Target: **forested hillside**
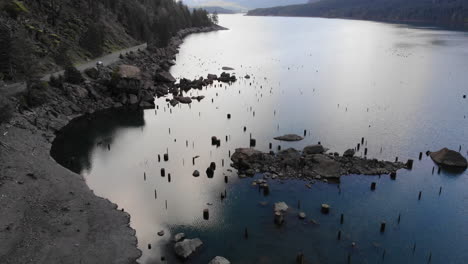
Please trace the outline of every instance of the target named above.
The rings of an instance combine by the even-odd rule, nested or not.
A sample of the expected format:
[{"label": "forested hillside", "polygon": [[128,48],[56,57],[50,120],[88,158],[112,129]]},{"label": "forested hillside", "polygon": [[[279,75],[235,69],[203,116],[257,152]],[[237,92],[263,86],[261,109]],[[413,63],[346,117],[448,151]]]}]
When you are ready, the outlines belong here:
[{"label": "forested hillside", "polygon": [[171,36],[179,30],[184,28],[210,25],[211,21],[206,11],[198,9],[191,11],[182,3],[171,0],[22,0],[1,0],[0,5],[0,80],[10,81],[27,77],[55,69],[72,62],[76,62],[99,56],[106,53],[143,42],[150,42],[163,47]]},{"label": "forested hillside", "polygon": [[318,2],[299,5],[293,5],[289,6],[260,9],[256,9],[249,12],[248,15],[289,16],[307,16],[337,18],[346,18],[381,21],[404,22],[418,22],[442,26],[453,27],[463,29],[468,29],[468,0],[322,0]]}]

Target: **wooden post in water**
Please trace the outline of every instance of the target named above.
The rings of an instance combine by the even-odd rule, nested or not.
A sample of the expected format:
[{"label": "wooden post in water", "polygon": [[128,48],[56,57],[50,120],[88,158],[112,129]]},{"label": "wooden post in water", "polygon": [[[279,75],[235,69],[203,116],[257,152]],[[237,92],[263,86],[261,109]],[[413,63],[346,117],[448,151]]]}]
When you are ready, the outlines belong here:
[{"label": "wooden post in water", "polygon": [[340,217],[340,224],[343,224],[344,222],[344,214],[342,213]]},{"label": "wooden post in water", "polygon": [[407,163],[406,164],[406,168],[410,170],[413,168],[413,160],[412,159],[408,159]]},{"label": "wooden post in water", "polygon": [[373,192],[376,188],[376,182],[372,182],[371,185],[371,189]]},{"label": "wooden post in water", "polygon": [[301,253],[303,252],[299,253],[296,259],[296,263],[299,264],[304,264],[305,262],[305,258],[303,253]]},{"label": "wooden post in water", "polygon": [[337,239],[340,240],[341,240],[341,230],[338,231]]},{"label": "wooden post in water", "polygon": [[256,140],[252,138],[250,140],[250,147],[255,147],[256,145]]},{"label": "wooden post in water", "polygon": [[421,190],[419,193],[418,200],[421,200],[422,192]]},{"label": "wooden post in water", "polygon": [[386,222],[384,221],[382,222],[381,223],[380,232],[383,233],[385,232],[386,224]]}]

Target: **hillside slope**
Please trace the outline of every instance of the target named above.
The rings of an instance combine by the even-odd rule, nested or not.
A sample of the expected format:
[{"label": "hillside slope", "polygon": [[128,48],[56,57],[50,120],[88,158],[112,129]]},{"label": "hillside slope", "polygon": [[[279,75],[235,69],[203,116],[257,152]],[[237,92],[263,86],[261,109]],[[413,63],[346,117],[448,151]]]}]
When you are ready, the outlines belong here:
[{"label": "hillside slope", "polygon": [[40,0],[2,0],[0,4],[0,81],[12,81],[31,77],[45,72],[52,71],[71,62],[83,61],[123,48],[131,46],[144,42],[153,42],[161,46],[165,45],[171,36],[181,29],[190,27],[208,26],[211,22],[205,10],[196,10],[191,12],[185,5],[171,0]]},{"label": "hillside slope", "polygon": [[409,1],[405,0],[323,0],[318,2],[299,5],[293,5],[282,7],[278,7],[252,10],[247,14],[254,16],[291,16],[341,18],[345,18],[369,20],[381,21],[404,22],[417,22],[440,26],[452,27],[462,29],[468,29],[468,0],[413,0]]}]

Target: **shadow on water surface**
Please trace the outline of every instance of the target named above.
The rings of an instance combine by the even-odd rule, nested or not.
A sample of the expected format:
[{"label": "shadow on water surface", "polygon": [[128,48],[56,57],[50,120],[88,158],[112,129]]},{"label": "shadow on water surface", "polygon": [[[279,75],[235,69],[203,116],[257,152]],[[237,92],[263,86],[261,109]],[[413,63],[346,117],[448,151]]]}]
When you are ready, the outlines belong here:
[{"label": "shadow on water surface", "polygon": [[52,145],[51,151],[51,155],[58,163],[76,173],[80,174],[86,171],[90,171],[92,167],[91,157],[94,149],[98,147],[108,149],[112,147],[116,131],[123,128],[136,128],[143,127],[145,123],[143,116],[144,111],[139,109],[120,108],[100,111],[91,115],[87,114],[74,119],[58,133]]}]

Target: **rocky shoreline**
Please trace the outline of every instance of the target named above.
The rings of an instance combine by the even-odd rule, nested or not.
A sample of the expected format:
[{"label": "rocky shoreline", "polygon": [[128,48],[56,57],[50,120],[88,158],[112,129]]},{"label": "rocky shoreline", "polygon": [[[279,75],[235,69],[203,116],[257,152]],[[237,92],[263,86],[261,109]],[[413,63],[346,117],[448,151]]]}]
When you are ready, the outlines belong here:
[{"label": "rocky shoreline", "polygon": [[117,209],[117,206],[106,199],[96,196],[85,183],[83,177],[63,168],[50,157],[51,144],[59,130],[76,117],[103,109],[126,106],[148,108],[154,107],[153,96],[163,96],[173,93],[174,99],[182,102],[186,99],[180,96],[182,90],[197,88],[212,83],[215,78],[190,81],[186,81],[176,85],[168,72],[172,65],[185,36],[194,33],[208,32],[225,29],[218,26],[202,28],[193,28],[182,30],[172,39],[166,48],[150,47],[146,50],[122,55],[119,62],[109,66],[92,68],[85,71],[85,81],[81,84],[63,83],[55,87],[40,83],[30,88],[27,92],[10,99],[17,107],[10,121],[0,125],[0,206],[2,210],[0,221],[0,263],[135,263],[142,253],[137,247],[135,232],[129,225],[130,215]]}]

